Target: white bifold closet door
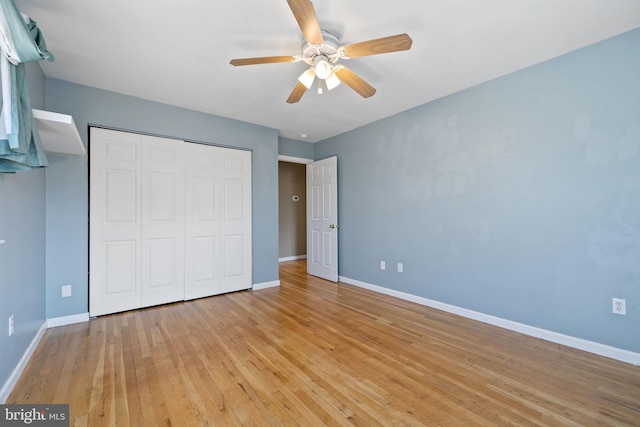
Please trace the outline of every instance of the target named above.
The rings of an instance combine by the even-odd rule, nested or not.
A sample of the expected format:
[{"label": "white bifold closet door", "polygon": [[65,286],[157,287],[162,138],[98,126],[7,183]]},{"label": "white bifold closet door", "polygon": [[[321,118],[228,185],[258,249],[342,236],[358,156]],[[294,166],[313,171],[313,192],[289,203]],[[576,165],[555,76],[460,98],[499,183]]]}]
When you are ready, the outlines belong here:
[{"label": "white bifold closet door", "polygon": [[251,284],[251,152],[190,143],[182,141],[91,127],[90,179],[90,315],[94,316],[250,288]]}]

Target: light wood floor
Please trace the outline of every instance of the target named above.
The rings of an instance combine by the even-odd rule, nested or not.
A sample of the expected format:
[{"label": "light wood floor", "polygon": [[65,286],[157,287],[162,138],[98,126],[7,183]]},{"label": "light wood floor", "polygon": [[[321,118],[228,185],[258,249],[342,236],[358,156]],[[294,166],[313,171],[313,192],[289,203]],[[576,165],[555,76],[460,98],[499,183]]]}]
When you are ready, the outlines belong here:
[{"label": "light wood floor", "polygon": [[518,334],[344,284],[336,284],[306,276],[304,262],[281,263],[281,287],[237,293],[102,317],[86,323],[48,329],[7,403],[70,403],[71,425],[166,426],[216,425],[225,426],[245,425],[270,426],[297,425],[415,425],[467,426],[484,425],[580,425],[640,425],[640,368]]}]

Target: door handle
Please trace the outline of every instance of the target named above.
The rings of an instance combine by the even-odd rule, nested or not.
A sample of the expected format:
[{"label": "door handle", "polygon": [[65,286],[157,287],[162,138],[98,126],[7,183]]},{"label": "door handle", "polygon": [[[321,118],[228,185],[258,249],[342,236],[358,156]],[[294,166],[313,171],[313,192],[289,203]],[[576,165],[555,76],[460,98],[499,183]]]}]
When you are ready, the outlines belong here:
[{"label": "door handle", "polygon": [[331,224],[329,227],[329,228],[334,229],[339,228],[339,226],[334,224]]}]

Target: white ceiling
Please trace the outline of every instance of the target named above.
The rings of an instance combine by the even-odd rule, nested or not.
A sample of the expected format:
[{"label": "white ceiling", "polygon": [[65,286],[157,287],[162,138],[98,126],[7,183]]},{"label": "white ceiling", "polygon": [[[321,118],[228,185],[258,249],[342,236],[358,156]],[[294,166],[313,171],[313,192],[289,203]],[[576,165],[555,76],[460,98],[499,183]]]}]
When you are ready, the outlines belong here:
[{"label": "white ceiling", "polygon": [[52,63],[42,62],[45,74],[50,77],[278,129],[280,136],[313,142],[327,138],[514,71],[630,30],[640,27],[640,0],[315,0],[314,4],[321,27],[337,36],[343,45],[406,32],[413,38],[413,47],[408,51],[351,59],[344,63],[378,90],[372,98],[363,99],[344,84],[322,95],[310,89],[296,105],[285,103],[299,76],[307,67],[304,63],[283,63],[237,67],[229,65],[229,59],[260,56],[299,55],[303,36],[285,0],[15,0],[18,7],[37,21],[56,60]]}]

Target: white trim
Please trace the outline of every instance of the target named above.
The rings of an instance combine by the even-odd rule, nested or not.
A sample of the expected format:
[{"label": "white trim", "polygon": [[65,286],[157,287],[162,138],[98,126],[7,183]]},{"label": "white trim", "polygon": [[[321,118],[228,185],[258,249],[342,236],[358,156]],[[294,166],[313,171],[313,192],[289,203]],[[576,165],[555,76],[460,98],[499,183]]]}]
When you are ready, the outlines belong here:
[{"label": "white trim", "polygon": [[307,259],[307,255],[299,255],[295,256],[292,256],[279,258],[279,262],[294,261],[294,260]]},{"label": "white trim", "polygon": [[61,326],[72,324],[85,322],[89,321],[89,312],[79,314],[60,317],[47,319],[47,328],[51,328]]},{"label": "white trim", "polygon": [[4,404],[8,398],[34,352],[37,347],[47,328],[47,322],[44,321],[35,336],[18,363],[0,390],[0,404]]},{"label": "white trim", "polygon": [[640,367],[640,353],[634,352],[579,338],[566,335],[505,319],[467,309],[383,287],[340,276],[338,280],[342,282],[394,297],[458,315],[520,333],[570,347],[631,364]]},{"label": "white trim", "polygon": [[274,281],[266,282],[255,284],[253,285],[252,289],[253,291],[265,289],[273,287],[279,287],[280,285],[280,280],[276,280]]},{"label": "white trim", "polygon": [[297,157],[282,155],[278,155],[278,161],[282,161],[286,162],[295,163],[305,164],[313,162],[313,159],[310,159]]}]

